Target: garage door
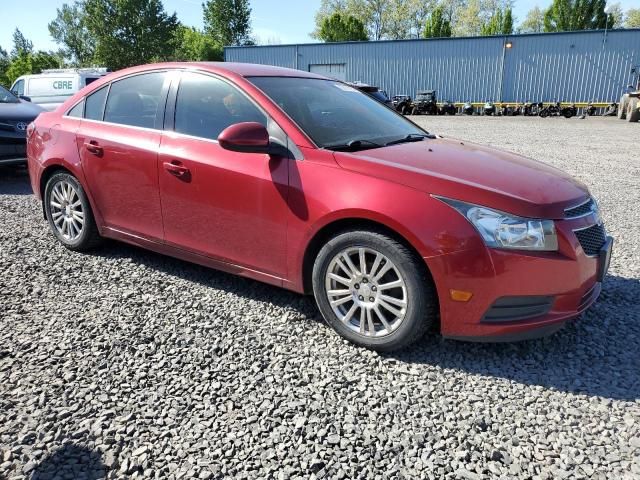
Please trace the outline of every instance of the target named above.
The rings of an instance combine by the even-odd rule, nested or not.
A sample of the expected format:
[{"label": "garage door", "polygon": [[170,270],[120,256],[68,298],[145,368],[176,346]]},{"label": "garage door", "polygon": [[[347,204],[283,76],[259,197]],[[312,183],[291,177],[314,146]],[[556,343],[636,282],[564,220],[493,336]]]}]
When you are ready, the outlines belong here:
[{"label": "garage door", "polygon": [[346,81],[346,64],[309,64],[309,70],[311,73],[315,73],[342,81]]}]

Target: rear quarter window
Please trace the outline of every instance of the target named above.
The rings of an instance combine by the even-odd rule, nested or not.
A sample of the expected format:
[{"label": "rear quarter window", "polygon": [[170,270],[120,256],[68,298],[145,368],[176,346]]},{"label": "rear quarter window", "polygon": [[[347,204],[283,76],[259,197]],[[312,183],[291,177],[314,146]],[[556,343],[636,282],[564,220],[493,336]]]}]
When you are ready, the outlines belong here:
[{"label": "rear quarter window", "polygon": [[93,120],[97,120],[101,121],[103,118],[104,107],[107,93],[107,86],[101,88],[97,91],[88,96],[85,101],[86,103],[85,114],[84,118]]}]

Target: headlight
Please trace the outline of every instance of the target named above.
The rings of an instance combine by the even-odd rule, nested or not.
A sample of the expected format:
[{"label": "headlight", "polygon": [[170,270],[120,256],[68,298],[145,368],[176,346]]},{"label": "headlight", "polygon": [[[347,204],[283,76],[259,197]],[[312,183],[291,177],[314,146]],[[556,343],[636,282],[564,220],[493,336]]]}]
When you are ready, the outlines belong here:
[{"label": "headlight", "polygon": [[464,216],[478,231],[487,246],[498,248],[544,251],[557,251],[558,245],[554,222],[550,220],[531,219],[519,217],[485,207],[445,198],[437,197],[452,207]]}]

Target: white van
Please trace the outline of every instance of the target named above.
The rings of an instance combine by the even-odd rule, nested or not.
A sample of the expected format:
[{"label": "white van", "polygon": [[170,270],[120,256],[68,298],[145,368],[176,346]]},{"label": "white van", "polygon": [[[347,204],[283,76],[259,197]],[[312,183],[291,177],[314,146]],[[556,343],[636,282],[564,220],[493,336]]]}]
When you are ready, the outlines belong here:
[{"label": "white van", "polygon": [[28,97],[32,103],[38,104],[47,110],[52,111],[81,89],[108,73],[107,68],[85,68],[83,69],[58,69],[44,70],[41,74],[25,75],[18,78],[11,87],[11,91],[18,96]]}]

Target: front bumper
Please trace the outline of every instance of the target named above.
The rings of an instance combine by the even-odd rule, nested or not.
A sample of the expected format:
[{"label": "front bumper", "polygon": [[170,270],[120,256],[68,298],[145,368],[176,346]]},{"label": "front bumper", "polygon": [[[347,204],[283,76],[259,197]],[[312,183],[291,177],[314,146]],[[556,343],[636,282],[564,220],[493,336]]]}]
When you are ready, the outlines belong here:
[{"label": "front bumper", "polygon": [[[558,252],[531,252],[495,249],[480,247],[425,259],[435,281],[440,302],[441,332],[444,337],[456,339],[491,342],[521,340],[540,337],[557,331],[569,320],[576,317],[594,303],[601,291],[601,282],[610,258],[587,257],[573,232],[593,219],[586,218],[576,220],[556,222],[559,245]],[[468,302],[453,301],[450,295],[450,290],[462,290],[474,294]],[[517,313],[510,318],[509,309]]]}]

